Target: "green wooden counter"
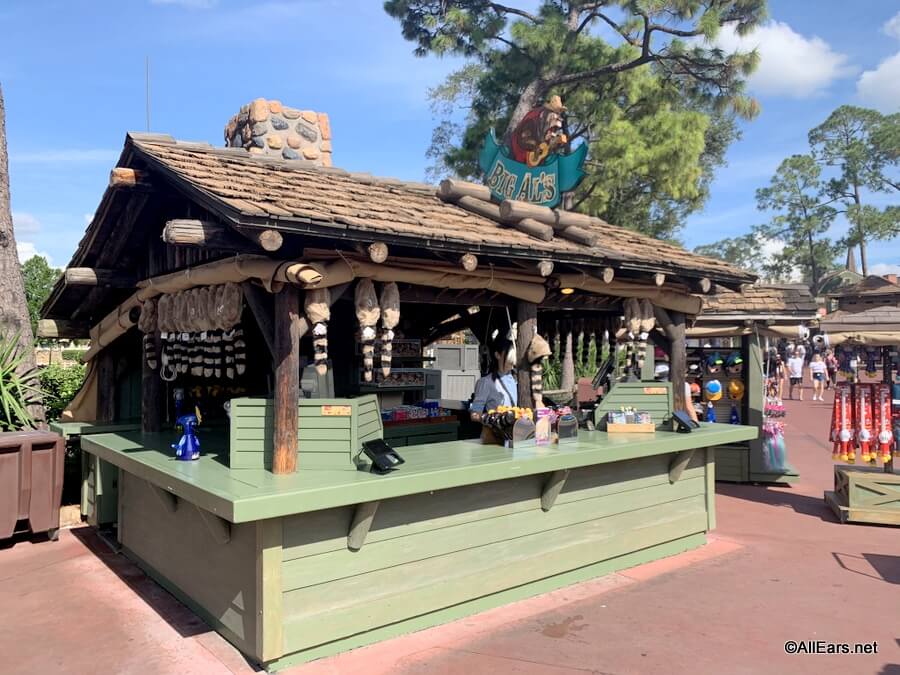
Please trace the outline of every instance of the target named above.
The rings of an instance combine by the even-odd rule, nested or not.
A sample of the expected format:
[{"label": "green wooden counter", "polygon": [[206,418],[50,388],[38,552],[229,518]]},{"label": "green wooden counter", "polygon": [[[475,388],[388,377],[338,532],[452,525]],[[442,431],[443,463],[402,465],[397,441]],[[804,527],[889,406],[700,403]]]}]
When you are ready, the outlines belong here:
[{"label": "green wooden counter", "polygon": [[511,449],[463,441],[402,448],[406,463],[396,473],[381,477],[362,472],[309,470],[278,477],[264,470],[227,468],[227,440],[216,432],[200,435],[204,455],[196,462],[176,462],[169,447],[178,434],[105,433],[82,437],[86,450],[119,468],[118,532],[124,551],[247,655],[273,670],[436,624],[701,545],[714,525],[714,461],[711,446],[754,438],[756,428],[706,424],[691,434],[659,432],[652,436],[610,436],[602,432],[582,432],[577,442],[558,446]]},{"label": "green wooden counter", "polygon": [[98,527],[115,523],[117,518],[118,471],[115,467],[84,451],[81,447],[81,437],[94,433],[104,433],[139,430],[141,426],[140,420],[119,422],[74,422],[56,421],[49,424],[50,430],[61,435],[66,441],[67,446],[80,450],[81,477],[80,514],[91,526]]}]

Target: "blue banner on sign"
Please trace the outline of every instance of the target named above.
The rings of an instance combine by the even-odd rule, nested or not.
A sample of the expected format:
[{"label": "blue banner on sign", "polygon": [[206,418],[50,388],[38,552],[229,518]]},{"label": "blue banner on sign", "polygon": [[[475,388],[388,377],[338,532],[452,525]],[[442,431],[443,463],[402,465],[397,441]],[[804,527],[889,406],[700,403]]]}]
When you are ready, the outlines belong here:
[{"label": "blue banner on sign", "polygon": [[573,190],[585,175],[581,168],[587,153],[587,145],[583,143],[569,155],[554,154],[549,156],[539,165],[532,167],[512,159],[509,155],[507,149],[499,145],[492,130],[486,137],[484,146],[479,156],[479,165],[485,173],[485,181],[493,196],[499,200],[510,199],[527,202],[552,208],[560,204],[562,193]]}]

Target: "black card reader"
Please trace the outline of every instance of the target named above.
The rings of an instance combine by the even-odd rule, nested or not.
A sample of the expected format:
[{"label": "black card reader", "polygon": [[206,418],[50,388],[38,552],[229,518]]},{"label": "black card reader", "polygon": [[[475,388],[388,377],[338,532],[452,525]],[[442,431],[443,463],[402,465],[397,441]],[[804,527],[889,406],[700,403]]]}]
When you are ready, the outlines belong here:
[{"label": "black card reader", "polygon": [[374,439],[363,443],[363,452],[368,457],[371,462],[371,467],[370,472],[378,474],[387,474],[406,462],[393,448],[382,439]]}]

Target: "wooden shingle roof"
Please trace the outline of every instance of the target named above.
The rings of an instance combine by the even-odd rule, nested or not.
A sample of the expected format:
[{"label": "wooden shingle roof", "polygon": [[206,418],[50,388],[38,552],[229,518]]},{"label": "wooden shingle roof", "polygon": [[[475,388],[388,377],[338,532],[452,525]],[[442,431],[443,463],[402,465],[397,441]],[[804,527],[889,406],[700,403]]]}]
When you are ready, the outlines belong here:
[{"label": "wooden shingle roof", "polygon": [[701,318],[735,318],[745,316],[749,318],[758,317],[778,317],[804,319],[811,319],[816,316],[817,308],[815,299],[807,286],[800,284],[758,284],[744,287],[743,291],[733,291],[720,286],[715,288],[713,293],[703,297],[703,307]]},{"label": "wooden shingle roof", "polygon": [[130,134],[128,141],[137,157],[145,161],[151,172],[158,171],[209,210],[236,224],[264,227],[334,238],[360,239],[376,237],[390,243],[456,251],[479,251],[491,254],[534,259],[544,257],[559,261],[601,265],[614,264],[627,269],[666,272],[694,278],[704,277],[733,285],[753,281],[753,275],[722,261],[693,254],[680,247],[599,221],[593,228],[599,243],[594,247],[559,238],[544,242],[492,219],[438,199],[434,186],[405,182],[248,154],[245,150],[177,142],[167,137]]}]

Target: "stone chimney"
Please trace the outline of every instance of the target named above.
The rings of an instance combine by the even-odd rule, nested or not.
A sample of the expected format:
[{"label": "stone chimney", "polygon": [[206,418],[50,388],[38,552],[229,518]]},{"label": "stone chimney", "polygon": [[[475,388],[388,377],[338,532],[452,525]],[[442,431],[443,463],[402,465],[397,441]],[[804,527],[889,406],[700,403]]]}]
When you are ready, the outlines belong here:
[{"label": "stone chimney", "polygon": [[315,162],[326,167],[332,165],[331,131],[328,114],[282,106],[281,101],[259,98],[241,108],[239,113],[230,119],[224,130],[226,147],[243,147],[251,153],[260,154],[291,160],[301,159]]}]

